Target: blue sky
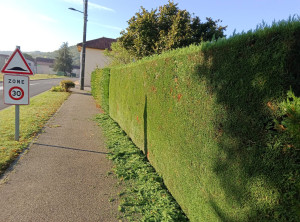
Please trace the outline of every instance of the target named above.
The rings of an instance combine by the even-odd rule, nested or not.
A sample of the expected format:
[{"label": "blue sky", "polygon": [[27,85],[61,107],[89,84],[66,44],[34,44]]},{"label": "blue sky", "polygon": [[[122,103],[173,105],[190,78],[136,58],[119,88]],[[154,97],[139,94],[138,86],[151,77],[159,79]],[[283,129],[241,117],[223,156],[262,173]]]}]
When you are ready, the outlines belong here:
[{"label": "blue sky", "polygon": [[[67,42],[72,46],[82,41],[83,23],[83,16],[81,13],[69,10],[69,6],[83,11],[83,0],[0,0],[0,27],[2,32],[0,36],[0,51],[8,50],[13,51],[16,45],[20,45],[23,52],[32,51],[53,51],[59,48],[63,42]],[[226,35],[230,36],[236,28],[237,33],[253,29],[264,20],[268,24],[279,20],[286,19],[291,15],[300,14],[300,0],[177,0],[179,9],[185,9],[197,16],[204,21],[206,17],[211,17],[214,19],[221,19],[223,26],[228,25]],[[154,9],[169,2],[166,0],[89,0],[88,13],[87,40],[103,37],[116,38],[120,36],[120,31],[127,27],[127,22],[142,6],[148,10]]]}]

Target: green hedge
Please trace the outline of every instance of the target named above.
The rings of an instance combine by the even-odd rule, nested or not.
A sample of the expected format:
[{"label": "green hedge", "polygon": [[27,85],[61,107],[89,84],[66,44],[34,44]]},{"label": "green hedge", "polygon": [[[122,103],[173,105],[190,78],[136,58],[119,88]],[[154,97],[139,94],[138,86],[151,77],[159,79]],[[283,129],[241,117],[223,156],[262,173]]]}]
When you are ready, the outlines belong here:
[{"label": "green hedge", "polygon": [[103,69],[96,69],[92,72],[91,77],[91,82],[92,94],[95,99],[97,102],[106,113],[110,112],[109,111],[109,88],[110,74],[110,70],[109,68],[105,68]]},{"label": "green hedge", "polygon": [[291,88],[299,97],[300,47],[300,22],[282,22],[269,28],[234,36],[229,39],[173,51],[125,66],[111,69],[109,93],[109,113],[144,152],[157,171],[163,176],[165,183],[191,221],[299,221],[299,156],[291,138],[285,132],[284,126],[279,123],[287,116],[280,108],[280,104],[285,100],[287,91]]}]

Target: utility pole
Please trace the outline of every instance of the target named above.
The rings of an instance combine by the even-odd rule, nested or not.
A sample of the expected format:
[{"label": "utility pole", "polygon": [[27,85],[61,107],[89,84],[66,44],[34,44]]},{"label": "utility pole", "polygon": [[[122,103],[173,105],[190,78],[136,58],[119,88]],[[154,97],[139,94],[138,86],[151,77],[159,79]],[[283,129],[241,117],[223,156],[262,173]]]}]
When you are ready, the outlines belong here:
[{"label": "utility pole", "polygon": [[87,20],[87,14],[88,4],[88,0],[84,0],[84,12],[81,11],[74,8],[68,8],[71,10],[76,11],[82,13],[83,13],[84,19],[83,36],[82,48],[81,61],[81,66],[80,83],[80,90],[84,90],[84,83],[85,69],[85,65],[86,47],[86,38]]},{"label": "utility pole", "polygon": [[83,35],[82,52],[81,70],[81,77],[80,86],[80,90],[84,90],[84,83],[85,69],[85,65],[86,47],[86,37],[87,19],[87,14],[88,0],[84,0],[84,20]]}]

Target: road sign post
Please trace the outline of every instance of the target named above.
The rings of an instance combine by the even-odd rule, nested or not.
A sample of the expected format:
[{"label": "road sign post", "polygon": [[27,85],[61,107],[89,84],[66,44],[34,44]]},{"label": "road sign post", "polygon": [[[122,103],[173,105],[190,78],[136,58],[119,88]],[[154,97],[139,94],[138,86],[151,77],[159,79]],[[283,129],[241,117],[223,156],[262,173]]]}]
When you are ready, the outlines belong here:
[{"label": "road sign post", "polygon": [[20,120],[19,115],[19,105],[15,105],[15,141],[19,141],[19,124],[20,126],[19,122],[19,118]]},{"label": "road sign post", "polygon": [[5,74],[3,79],[4,81],[3,89],[4,101],[5,104],[15,104],[15,140],[19,142],[19,119],[20,109],[19,105],[29,105],[29,77],[26,75],[33,75],[33,73],[26,61],[20,50],[20,47],[17,46],[16,50],[12,54],[7,62],[2,69],[1,72]]},{"label": "road sign post", "polygon": [[19,113],[20,113],[19,109],[20,109],[19,105],[28,105],[29,103],[29,76],[11,75],[6,74],[3,79],[4,81],[3,90],[4,88],[4,103],[6,104],[15,105],[15,140],[19,142]]}]

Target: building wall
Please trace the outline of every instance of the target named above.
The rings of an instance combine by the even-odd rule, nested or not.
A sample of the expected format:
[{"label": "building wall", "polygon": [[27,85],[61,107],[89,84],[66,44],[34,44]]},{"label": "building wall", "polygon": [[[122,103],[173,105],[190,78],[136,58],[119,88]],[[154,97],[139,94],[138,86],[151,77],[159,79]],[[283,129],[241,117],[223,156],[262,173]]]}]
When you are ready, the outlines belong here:
[{"label": "building wall", "polygon": [[[102,68],[108,65],[110,62],[109,58],[107,57],[103,54],[103,50],[88,48],[86,48],[85,68],[85,74],[84,85],[87,86],[91,86],[91,74],[98,66],[98,68]],[[82,55],[82,49],[81,51],[81,57]]]},{"label": "building wall", "polygon": [[58,72],[54,72],[52,67],[51,69],[49,66],[50,65],[42,64],[38,64],[37,67],[37,72],[35,73],[40,74],[55,74]]},{"label": "building wall", "polygon": [[0,71],[2,69],[5,64],[6,58],[8,58],[8,56],[0,55]]},{"label": "building wall", "polygon": [[80,76],[80,69],[74,69],[73,67],[72,73],[74,73],[78,79]]},{"label": "building wall", "polygon": [[36,73],[36,67],[33,61],[29,60],[26,59],[26,61],[28,65],[34,74]]}]

